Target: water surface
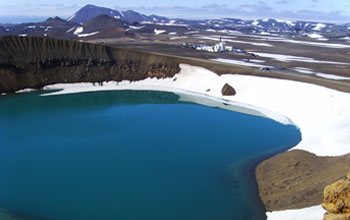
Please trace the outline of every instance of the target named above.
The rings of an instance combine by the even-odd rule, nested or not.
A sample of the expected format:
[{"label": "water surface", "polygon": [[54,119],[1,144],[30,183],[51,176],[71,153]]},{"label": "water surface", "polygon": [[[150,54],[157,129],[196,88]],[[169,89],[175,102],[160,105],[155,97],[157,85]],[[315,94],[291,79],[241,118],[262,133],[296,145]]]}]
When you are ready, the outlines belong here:
[{"label": "water surface", "polygon": [[40,92],[0,97],[0,206],[26,219],[55,220],[77,220],[148,219],[152,220],[221,219],[265,219],[265,211],[258,197],[252,171],[256,162],[268,154],[288,149],[300,140],[300,132],[293,126],[280,124],[269,119],[187,103],[180,102],[177,95],[170,93],[142,91],[114,91],[55,96],[39,97]]}]

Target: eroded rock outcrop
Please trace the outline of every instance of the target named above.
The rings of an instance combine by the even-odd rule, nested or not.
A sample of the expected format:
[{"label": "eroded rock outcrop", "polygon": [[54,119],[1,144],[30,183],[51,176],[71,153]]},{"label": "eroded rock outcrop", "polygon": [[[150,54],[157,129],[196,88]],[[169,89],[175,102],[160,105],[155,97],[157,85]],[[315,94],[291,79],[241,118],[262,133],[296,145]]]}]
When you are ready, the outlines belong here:
[{"label": "eroded rock outcrop", "polygon": [[236,94],[236,92],[234,88],[227,83],[223,86],[223,87],[221,91],[222,95],[227,96],[232,96]]},{"label": "eroded rock outcrop", "polygon": [[323,208],[327,211],[324,216],[324,220],[350,220],[350,174],[348,174],[347,179],[343,179],[339,180],[336,182],[325,187],[324,192],[324,201],[322,205]]}]

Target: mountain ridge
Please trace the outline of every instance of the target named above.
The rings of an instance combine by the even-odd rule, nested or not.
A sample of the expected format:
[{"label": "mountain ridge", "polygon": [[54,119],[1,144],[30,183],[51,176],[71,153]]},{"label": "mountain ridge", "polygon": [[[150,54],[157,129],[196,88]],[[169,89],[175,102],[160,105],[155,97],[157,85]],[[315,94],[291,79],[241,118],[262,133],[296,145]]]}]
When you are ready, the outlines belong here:
[{"label": "mountain ridge", "polygon": [[[318,40],[337,40],[346,41],[350,40],[350,23],[340,25],[329,23],[324,23],[304,21],[296,21],[276,19],[271,18],[265,19],[245,20],[237,18],[207,19],[201,20],[171,19],[166,17],[155,15],[145,15],[132,10],[121,11],[89,4],[82,8],[65,20],[58,17],[50,18],[43,22],[24,23],[16,25],[0,25],[0,36],[6,36],[10,35],[21,36],[35,36],[75,40],[79,39],[116,38],[127,36],[133,36],[134,33],[143,33],[156,35],[173,33],[182,34],[189,31],[210,32],[224,33],[228,34],[236,32],[240,32],[245,34],[279,36],[316,38]],[[94,23],[94,27],[85,28],[85,23]],[[96,35],[103,32],[109,33]],[[107,26],[105,20],[109,20]]]}]

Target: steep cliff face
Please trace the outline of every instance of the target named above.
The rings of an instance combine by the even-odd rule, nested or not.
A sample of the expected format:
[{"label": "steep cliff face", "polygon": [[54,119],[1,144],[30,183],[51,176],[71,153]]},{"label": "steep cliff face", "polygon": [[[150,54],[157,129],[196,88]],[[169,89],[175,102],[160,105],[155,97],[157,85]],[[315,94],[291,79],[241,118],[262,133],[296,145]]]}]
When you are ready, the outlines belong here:
[{"label": "steep cliff face", "polygon": [[24,88],[35,88],[39,89],[46,85],[57,83],[88,82],[100,82],[113,80],[117,81],[126,80],[140,80],[149,77],[155,77],[160,78],[173,76],[180,71],[179,64],[169,57],[122,49],[111,48],[106,46],[72,41],[31,37],[11,37],[0,37],[0,93],[11,93]]}]

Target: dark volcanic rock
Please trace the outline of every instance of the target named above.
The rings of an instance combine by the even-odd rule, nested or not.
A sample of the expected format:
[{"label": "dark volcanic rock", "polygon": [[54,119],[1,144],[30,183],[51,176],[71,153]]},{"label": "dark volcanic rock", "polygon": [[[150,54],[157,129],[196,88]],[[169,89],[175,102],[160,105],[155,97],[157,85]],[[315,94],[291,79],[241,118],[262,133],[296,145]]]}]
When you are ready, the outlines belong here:
[{"label": "dark volcanic rock", "polygon": [[[125,21],[111,17],[107,15],[103,14],[97,16],[85,23],[84,22],[83,28],[83,32],[79,34],[81,34],[98,33],[88,37],[83,38],[86,39],[93,39],[100,38],[104,39],[105,38],[116,38],[129,36],[129,37],[133,35],[133,34],[126,31],[128,27],[128,23]],[[76,38],[80,39],[79,37]]]},{"label": "dark volcanic rock", "polygon": [[124,29],[128,28],[128,26],[127,22],[124,21],[119,19],[114,18],[104,14],[100,14],[102,15],[99,15],[90,20],[83,25],[84,31],[88,33],[91,32],[99,31],[104,29],[117,28]]},{"label": "dark volcanic rock", "polygon": [[84,23],[97,16],[103,14],[109,15],[116,18],[123,18],[122,14],[119,11],[104,7],[99,7],[94,5],[88,4],[82,8],[73,15],[67,19],[69,21],[83,24]]},{"label": "dark volcanic rock", "polygon": [[227,83],[223,86],[223,87],[221,91],[222,95],[227,96],[232,96],[236,94],[236,92],[234,88]]},{"label": "dark volcanic rock", "polygon": [[132,10],[126,10],[128,11],[123,11],[123,15],[125,20],[132,23],[133,22],[139,22],[151,20],[150,19],[148,16],[144,15]]},{"label": "dark volcanic rock", "polygon": [[11,93],[24,88],[34,88],[39,89],[46,85],[58,83],[89,82],[94,82],[132,80],[130,81],[141,80],[150,77],[154,77],[161,78],[174,76],[180,69],[178,63],[169,57],[122,49],[111,48],[106,46],[72,41],[54,39],[31,37],[9,37],[0,37],[0,93]]},{"label": "dark volcanic rock", "polygon": [[95,6],[95,5],[88,4],[82,8],[73,15],[68,18],[67,20],[73,22],[80,23],[82,24],[88,21],[94,17],[103,14],[108,15],[114,18],[129,22],[129,23],[146,21],[161,20],[166,20],[166,21],[170,20],[165,17],[156,16],[156,15],[147,16],[131,10],[124,11],[120,11],[104,7]]}]

